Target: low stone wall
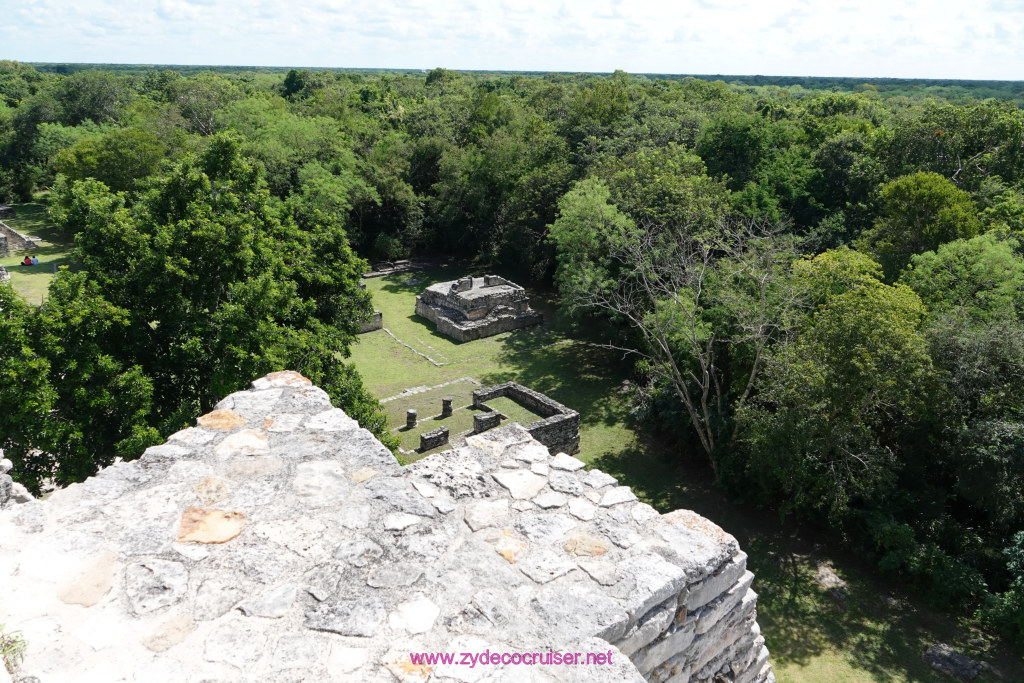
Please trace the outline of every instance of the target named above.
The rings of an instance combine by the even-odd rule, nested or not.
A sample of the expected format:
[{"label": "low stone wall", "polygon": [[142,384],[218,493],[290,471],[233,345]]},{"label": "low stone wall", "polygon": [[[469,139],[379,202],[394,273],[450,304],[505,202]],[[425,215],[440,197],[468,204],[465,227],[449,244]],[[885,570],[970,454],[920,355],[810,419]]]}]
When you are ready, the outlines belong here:
[{"label": "low stone wall", "polygon": [[[373,436],[331,404],[327,394],[296,373],[281,372],[255,381],[252,390],[229,395],[211,412],[132,462],[120,462],[45,499],[0,509],[0,611],[8,628],[21,631],[29,646],[14,679],[64,683],[84,681],[476,681],[629,682],[766,683],[774,680],[754,614],[756,598],[737,540],[698,514],[682,510],[661,515],[609,475],[565,454],[553,455],[517,423],[467,438],[465,447],[434,454],[403,468]],[[409,653],[484,653],[529,653],[533,664],[414,664]],[[554,651],[591,655],[592,662],[566,667],[543,661]]]},{"label": "low stone wall", "polygon": [[4,283],[10,280],[10,274],[4,266],[0,266],[0,284]]},{"label": "low stone wall", "polygon": [[7,236],[3,234],[0,234],[0,257],[6,257],[10,255],[8,240]]},{"label": "low stone wall", "polygon": [[0,220],[0,234],[7,236],[8,248],[11,251],[21,251],[36,248],[38,247],[38,238],[21,234]]},{"label": "low stone wall", "polygon": [[446,427],[439,427],[439,428],[420,434],[420,451],[423,452],[437,448],[448,443],[450,430]]},{"label": "low stone wall", "polygon": [[0,219],[12,219],[16,218],[16,213],[14,207],[6,205],[0,205]]},{"label": "low stone wall", "polygon": [[473,433],[481,433],[500,426],[501,418],[501,414],[493,411],[475,414],[473,417]]},{"label": "low stone wall", "polygon": [[383,325],[382,316],[382,311],[374,311],[374,313],[370,320],[366,321],[360,323],[360,327],[358,333],[361,334],[382,329]]},{"label": "low stone wall", "polygon": [[544,418],[524,426],[534,438],[552,451],[573,454],[579,451],[579,430],[580,418],[579,413],[550,398],[543,394],[515,382],[507,382],[500,384],[473,391],[473,403],[475,407],[490,409],[485,403],[499,397],[506,397]]}]

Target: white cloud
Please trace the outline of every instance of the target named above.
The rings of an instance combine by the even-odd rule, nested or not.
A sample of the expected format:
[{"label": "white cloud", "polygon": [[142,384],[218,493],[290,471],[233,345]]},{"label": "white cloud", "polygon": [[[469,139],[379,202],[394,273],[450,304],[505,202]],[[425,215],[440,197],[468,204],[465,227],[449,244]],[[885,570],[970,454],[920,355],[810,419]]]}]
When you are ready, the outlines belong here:
[{"label": "white cloud", "polygon": [[0,12],[8,18],[0,58],[40,61],[281,65],[487,69],[651,72],[1024,79],[1024,17],[1020,3],[1004,0],[968,5],[946,1],[867,0],[843,5],[802,0],[563,0],[394,0],[390,2],[330,0],[284,3],[275,0],[0,0]]}]

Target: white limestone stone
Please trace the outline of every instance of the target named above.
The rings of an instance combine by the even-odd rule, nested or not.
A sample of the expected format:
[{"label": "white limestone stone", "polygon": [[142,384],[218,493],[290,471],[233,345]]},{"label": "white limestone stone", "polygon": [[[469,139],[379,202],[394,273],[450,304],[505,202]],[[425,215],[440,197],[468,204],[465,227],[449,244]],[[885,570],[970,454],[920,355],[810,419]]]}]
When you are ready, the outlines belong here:
[{"label": "white limestone stone", "polygon": [[483,501],[467,504],[464,518],[467,525],[474,531],[487,527],[501,526],[507,523],[509,515],[509,502],[506,498],[493,501]]},{"label": "white limestone stone", "polygon": [[574,516],[583,521],[590,521],[594,519],[596,515],[597,507],[586,500],[577,498],[569,499],[568,506],[569,512]]},{"label": "white limestone stone", "polygon": [[525,470],[516,470],[507,472],[497,472],[492,475],[499,484],[508,490],[511,496],[516,499],[531,499],[539,493],[547,483],[547,478]]},{"label": "white limestone stone", "polygon": [[304,426],[308,429],[333,432],[338,431],[344,431],[358,429],[358,423],[354,420],[346,415],[342,410],[335,408],[318,414],[306,420]]},{"label": "white limestone stone", "polygon": [[616,484],[617,480],[610,475],[600,470],[591,470],[585,475],[584,479],[585,483],[594,488],[599,489],[607,486]]},{"label": "white limestone stone", "polygon": [[420,592],[412,600],[399,604],[394,612],[388,616],[389,625],[394,629],[404,631],[411,634],[425,633],[432,627],[440,612],[440,608]]},{"label": "white limestone stone", "polygon": [[565,495],[552,491],[547,491],[533,498],[532,502],[542,509],[547,509],[565,506],[568,500]]},{"label": "white limestone stone", "polygon": [[392,531],[401,531],[421,522],[425,520],[422,516],[404,513],[391,513],[384,518],[384,529]]},{"label": "white limestone stone", "polygon": [[518,562],[517,567],[530,578],[538,583],[546,583],[576,569],[576,564],[568,558],[547,550],[542,550],[537,552],[529,554]]},{"label": "white limestone stone", "polygon": [[269,618],[280,618],[286,615],[297,597],[297,586],[293,584],[285,584],[239,605],[238,609],[247,616],[253,616]]},{"label": "white limestone stone", "polygon": [[260,429],[247,429],[227,436],[215,447],[214,454],[222,458],[256,455],[260,455],[269,451],[269,444],[265,433]]},{"label": "white limestone stone", "polygon": [[269,418],[270,424],[265,427],[266,431],[274,433],[286,433],[295,431],[299,426],[304,416],[298,413],[284,413],[273,415]]},{"label": "white limestone stone", "polygon": [[635,494],[631,491],[630,487],[624,486],[617,486],[606,491],[602,497],[600,503],[601,507],[608,507],[627,502],[631,502],[637,500]]},{"label": "white limestone stone", "polygon": [[310,507],[320,507],[337,505],[343,501],[350,487],[348,475],[342,465],[334,461],[315,461],[300,463],[296,469],[296,475],[292,485],[294,498]]},{"label": "white limestone stone", "polygon": [[554,469],[566,471],[575,471],[584,467],[585,463],[576,458],[564,453],[559,453],[550,461],[550,466]]}]

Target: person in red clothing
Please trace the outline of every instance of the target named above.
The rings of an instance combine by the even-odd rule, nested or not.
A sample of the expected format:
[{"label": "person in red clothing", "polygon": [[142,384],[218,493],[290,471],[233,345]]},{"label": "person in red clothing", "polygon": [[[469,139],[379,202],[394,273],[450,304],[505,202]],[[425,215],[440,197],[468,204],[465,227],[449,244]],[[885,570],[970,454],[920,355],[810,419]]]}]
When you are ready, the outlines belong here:
[{"label": "person in red clothing", "polygon": [[21,263],[22,266],[29,266],[33,265],[32,259],[28,256],[27,255]]}]

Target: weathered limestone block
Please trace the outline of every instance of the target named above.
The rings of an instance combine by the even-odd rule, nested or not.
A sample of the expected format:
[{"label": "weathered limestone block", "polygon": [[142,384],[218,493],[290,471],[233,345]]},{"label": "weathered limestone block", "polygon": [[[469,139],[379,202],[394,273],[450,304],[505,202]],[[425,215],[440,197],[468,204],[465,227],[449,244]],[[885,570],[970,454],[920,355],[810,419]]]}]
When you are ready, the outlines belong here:
[{"label": "weathered limestone block", "polygon": [[406,429],[412,430],[417,426],[418,422],[418,414],[416,409],[408,409],[406,417]]},{"label": "weathered limestone block", "polygon": [[[20,673],[53,683],[87,680],[199,681],[210,680],[478,680],[521,680],[526,668],[416,667],[409,652],[546,652],[550,649],[611,655],[611,664],[574,667],[538,665],[528,672],[551,681],[772,681],[755,615],[756,594],[735,539],[703,518],[685,511],[660,515],[611,477],[563,453],[554,456],[516,423],[471,436],[464,447],[431,455],[405,468],[298,373],[272,373],[218,404],[215,416],[181,432],[134,462],[121,463],[38,502],[0,509],[0,570],[7,579],[0,603],[5,622],[23,632],[29,645]],[[32,512],[29,524],[17,508]]]},{"label": "weathered limestone block", "polygon": [[453,413],[453,398],[449,397],[444,397],[446,398],[442,398],[442,408],[441,417],[450,417]]}]

